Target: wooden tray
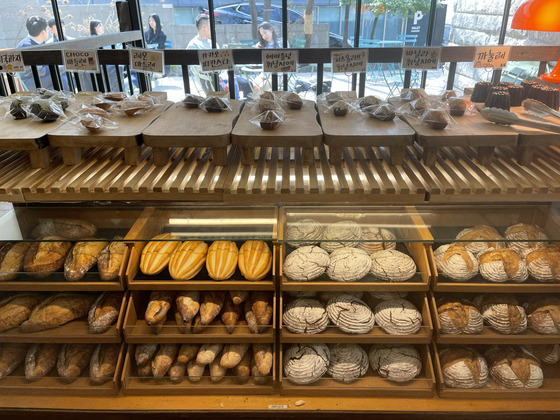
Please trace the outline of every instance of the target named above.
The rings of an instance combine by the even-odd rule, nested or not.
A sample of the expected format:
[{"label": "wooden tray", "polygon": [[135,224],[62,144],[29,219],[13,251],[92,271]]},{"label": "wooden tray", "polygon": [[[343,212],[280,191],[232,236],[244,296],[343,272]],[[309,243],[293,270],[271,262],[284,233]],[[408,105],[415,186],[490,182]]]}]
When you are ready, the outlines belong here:
[{"label": "wooden tray", "polygon": [[331,112],[324,112],[328,109],[322,102],[317,103],[319,117],[324,134],[324,143],[329,146],[329,162],[333,165],[340,165],[342,161],[343,147],[348,146],[352,147],[356,146],[363,147],[382,146],[388,148],[390,152],[390,161],[393,166],[403,164],[405,155],[406,146],[414,144],[415,132],[406,123],[397,118],[392,121],[383,122],[357,112],[347,114],[345,117],[337,117]]},{"label": "wooden tray", "polygon": [[314,101],[304,100],[304,104],[301,110],[285,110],[287,120],[274,130],[264,130],[249,121],[261,113],[257,110],[252,110],[253,104],[249,103],[244,107],[232,132],[232,144],[242,147],[242,156],[241,160],[243,165],[253,165],[255,160],[254,147],[303,147],[303,163],[308,165],[314,161],[313,148],[323,144],[323,132],[317,120],[317,114]]},{"label": "wooden tray", "polygon": [[70,322],[58,327],[32,333],[26,333],[22,332],[20,327],[16,327],[2,332],[0,332],[0,342],[50,343],[120,343],[122,340],[122,330],[125,314],[127,302],[127,293],[125,292],[122,297],[118,318],[114,324],[105,332],[101,334],[90,334],[88,331],[88,325],[87,316]]},{"label": "wooden tray", "polygon": [[138,165],[141,160],[141,133],[173,103],[166,100],[163,105],[131,117],[118,113],[112,113],[110,119],[117,123],[118,127],[114,129],[101,130],[94,132],[89,131],[75,124],[67,123],[49,133],[49,141],[51,145],[61,147],[64,165],[75,165],[81,161],[81,148],[86,147],[101,147],[124,148],[124,160],[127,165]]},{"label": "wooden tray", "polygon": [[[47,123],[36,120],[30,117],[22,120],[16,120],[11,117],[0,118],[0,150],[28,150],[32,168],[45,168],[49,166],[50,160],[49,142],[47,138],[47,134],[55,130],[65,123],[61,120]],[[70,104],[67,111],[74,112],[78,110],[84,102],[91,98],[92,92],[81,92],[75,95],[75,101]],[[29,93],[20,93],[23,94],[31,94]]]},{"label": "wooden tray", "polygon": [[329,325],[326,330],[318,334],[298,334],[290,332],[283,324],[282,318],[284,309],[283,295],[280,300],[280,343],[345,343],[368,344],[378,343],[411,344],[427,344],[431,342],[433,329],[431,315],[427,299],[425,293],[418,293],[405,298],[415,304],[416,308],[421,308],[422,318],[422,325],[420,329],[416,334],[410,335],[392,335],[385,332],[379,326],[375,325],[371,332],[364,334],[349,334],[342,331],[335,325]]},{"label": "wooden tray", "polygon": [[[326,375],[314,383],[306,385],[299,385],[292,383],[283,376],[283,370],[282,349],[280,355],[280,395],[290,396],[353,397],[398,397],[421,398],[432,398],[434,393],[435,377],[428,345],[424,344],[416,346],[422,358],[423,367],[419,376],[413,380],[405,383],[395,383],[380,377],[370,366],[366,376],[352,383],[345,384],[334,380]],[[368,347],[364,347],[367,353]]]},{"label": "wooden tray", "polygon": [[523,333],[507,335],[498,333],[491,327],[484,325],[483,330],[481,334],[445,334],[441,332],[441,326],[437,312],[437,308],[435,296],[430,296],[430,303],[432,314],[435,335],[435,342],[442,344],[464,344],[466,345],[477,344],[553,344],[560,343],[560,334],[540,334],[533,331],[529,326]]},{"label": "wooden tray", "polygon": [[275,343],[276,309],[276,295],[273,296],[273,315],[270,326],[261,334],[254,334],[250,332],[244,320],[236,325],[232,334],[229,334],[223,326],[208,326],[203,333],[197,334],[185,334],[181,333],[173,318],[172,309],[168,313],[168,320],[158,335],[154,326],[147,325],[144,318],[144,314],[147,307],[150,293],[148,292],[133,291],[130,297],[124,323],[124,334],[126,343],[145,343],[149,342],[156,343],[196,343],[200,342],[209,343],[240,343],[244,342],[259,343]]},{"label": "wooden tray", "polygon": [[[486,387],[479,389],[457,389],[446,386],[443,381],[442,369],[436,344],[432,343],[432,355],[435,369],[438,395],[442,398],[465,399],[521,399],[525,400],[534,399],[538,399],[557,398],[560,392],[560,364],[550,365],[541,362],[544,376],[543,384],[541,388],[533,389],[507,389],[500,386],[490,378]],[[477,348],[479,353],[483,352],[484,346]]]},{"label": "wooden tray", "polygon": [[229,99],[232,112],[209,113],[201,109],[188,109],[180,102],[174,104],[164,112],[162,116],[143,131],[142,136],[145,144],[152,147],[154,166],[165,166],[169,161],[169,148],[176,147],[212,147],[212,151],[214,163],[219,166],[226,166],[227,147],[231,142],[231,131],[244,103],[242,101]]},{"label": "wooden tray", "polygon": [[0,379],[0,391],[4,395],[40,395],[72,396],[88,397],[115,396],[119,393],[120,379],[123,366],[125,345],[123,342],[117,362],[117,366],[112,379],[101,385],[92,385],[89,380],[89,367],[85,368],[83,374],[71,383],[65,383],[57,376],[56,365],[49,375],[30,383],[25,377],[24,363],[8,376]]},{"label": "wooden tray", "polygon": [[139,378],[136,373],[136,367],[133,365],[135,345],[128,345],[128,349],[124,363],[124,368],[122,374],[122,383],[123,393],[127,395],[165,396],[172,395],[201,395],[205,394],[220,395],[266,395],[275,393],[276,375],[276,355],[273,345],[273,365],[270,378],[270,384],[266,385],[255,385],[251,379],[245,384],[238,384],[234,382],[231,376],[227,376],[218,383],[211,383],[207,367],[203,378],[197,382],[190,382],[187,377],[180,382],[175,384],[170,382],[168,378],[159,379],[147,378]]}]

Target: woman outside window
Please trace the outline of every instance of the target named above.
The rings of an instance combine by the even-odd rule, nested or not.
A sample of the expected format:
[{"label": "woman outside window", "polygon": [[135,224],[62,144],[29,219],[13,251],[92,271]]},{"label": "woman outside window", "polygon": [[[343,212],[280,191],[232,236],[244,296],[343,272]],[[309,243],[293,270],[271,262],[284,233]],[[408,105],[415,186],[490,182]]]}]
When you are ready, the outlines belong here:
[{"label": "woman outside window", "polygon": [[90,23],[90,36],[94,36],[101,35],[104,33],[104,27],[101,21],[97,20],[91,20]]},{"label": "woman outside window", "polygon": [[144,33],[146,44],[150,44],[154,45],[157,44],[157,49],[165,49],[166,35],[162,30],[160,18],[157,14],[150,14],[148,21],[149,27]]},{"label": "woman outside window", "polygon": [[277,36],[273,26],[267,22],[262,22],[258,28],[258,43],[256,44],[256,48],[267,49],[271,49],[275,48],[278,49],[283,48],[282,38]]}]

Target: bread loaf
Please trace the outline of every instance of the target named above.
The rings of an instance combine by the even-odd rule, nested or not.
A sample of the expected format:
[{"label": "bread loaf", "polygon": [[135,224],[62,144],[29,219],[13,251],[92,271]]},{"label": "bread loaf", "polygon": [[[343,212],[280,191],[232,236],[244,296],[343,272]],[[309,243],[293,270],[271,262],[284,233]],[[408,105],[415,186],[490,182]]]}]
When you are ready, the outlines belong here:
[{"label": "bread loaf", "polygon": [[437,302],[437,310],[439,321],[441,325],[441,333],[446,334],[478,334],[482,333],[483,327],[483,318],[481,314],[474,304],[464,299],[454,298],[443,298]]},{"label": "bread loaf", "polygon": [[283,359],[283,367],[286,378],[293,383],[303,385],[312,383],[317,381],[327,372],[330,356],[330,349],[324,344],[293,344],[285,351]]},{"label": "bread loaf", "polygon": [[502,248],[500,249],[489,249],[479,255],[478,259],[480,272],[483,278],[492,282],[499,282],[512,281],[516,283],[521,283],[527,280],[528,276],[527,267],[524,260],[513,250],[509,248]]},{"label": "bread loaf", "polygon": [[135,357],[136,363],[138,367],[142,367],[150,364],[156,351],[159,344],[151,343],[149,344],[140,344],[136,346],[135,351]]},{"label": "bread loaf", "polygon": [[201,380],[204,374],[205,368],[206,368],[206,364],[201,364],[197,363],[195,359],[189,361],[187,365],[187,369],[188,377],[191,382],[197,382]]},{"label": "bread loaf", "polygon": [[347,344],[341,343],[329,346],[331,355],[327,372],[334,379],[341,382],[346,383],[354,382],[365,375],[369,367],[369,363],[368,356],[361,346],[354,344],[347,343]]},{"label": "bread loaf", "polygon": [[528,253],[526,260],[529,273],[537,281],[545,283],[556,283],[560,282],[560,250],[555,246],[549,245],[551,246],[544,246],[536,249]]},{"label": "bread loaf", "polygon": [[518,346],[505,346],[490,349],[485,352],[485,356],[487,360],[491,376],[498,384],[507,388],[539,388],[543,382],[543,373],[538,359],[522,347]]},{"label": "bread loaf", "polygon": [[253,355],[256,366],[260,375],[265,376],[269,374],[272,368],[273,361],[272,348],[271,344],[267,344],[253,343]]},{"label": "bread loaf", "polygon": [[251,351],[247,351],[244,356],[238,364],[233,368],[232,372],[234,376],[233,380],[238,384],[242,384],[246,382],[251,374],[251,361],[253,361],[252,355]]},{"label": "bread loaf", "polygon": [[145,246],[142,251],[140,263],[141,272],[147,275],[155,275],[164,270],[167,266],[172,254],[180,244],[179,238],[169,233],[165,233],[156,236],[149,242]]},{"label": "bread loaf", "polygon": [[402,383],[412,380],[419,375],[422,369],[422,363],[420,355],[414,346],[408,345],[386,344],[380,344],[371,346],[368,356],[371,367],[382,377],[394,382]]},{"label": "bread loaf", "polygon": [[221,366],[220,363],[220,355],[216,355],[218,356],[209,364],[210,376],[210,378],[212,383],[216,383],[222,380],[224,377],[226,373],[227,369]]},{"label": "bread loaf", "polygon": [[101,334],[107,331],[117,320],[123,297],[121,292],[104,292],[97,298],[91,307],[88,314],[88,325],[89,327],[88,332],[91,334]]},{"label": "bread loaf", "polygon": [[25,375],[27,380],[32,381],[39,379],[48,375],[57,363],[58,356],[60,352],[61,346],[60,344],[49,344],[34,344],[30,346],[25,358]]},{"label": "bread loaf", "polygon": [[162,344],[159,348],[154,357],[151,363],[153,376],[156,378],[163,378],[173,363],[179,350],[179,344]]},{"label": "bread loaf", "polygon": [[36,332],[55,327],[60,326],[74,320],[85,316],[97,296],[83,293],[60,293],[46,299],[40,304],[34,308],[28,320],[23,323],[21,327],[21,332]]},{"label": "bread loaf", "polygon": [[12,280],[18,277],[19,272],[23,271],[24,258],[29,248],[32,244],[31,242],[17,242],[13,243],[9,243],[3,246],[0,251],[0,281],[7,281]]},{"label": "bread loaf", "polygon": [[47,236],[42,239],[50,241],[48,242],[34,242],[29,248],[24,258],[24,270],[28,275],[39,278],[45,278],[54,272],[59,270],[64,264],[66,257],[72,246],[72,242],[65,242],[63,237],[57,236]]},{"label": "bread loaf", "polygon": [[[120,270],[123,263],[124,255],[126,247],[125,243],[122,241],[112,241],[100,252],[97,264],[101,281],[111,281],[117,279]],[[117,237],[113,239],[121,239],[123,238]]]},{"label": "bread loaf", "polygon": [[434,252],[434,257],[438,271],[448,278],[456,282],[466,282],[478,274],[478,262],[476,258],[473,254],[460,244],[448,244],[438,247]]},{"label": "bread loaf", "polygon": [[170,380],[173,383],[179,383],[185,376],[187,365],[186,363],[181,363],[177,361],[175,361],[170,368],[168,372]]},{"label": "bread loaf", "polygon": [[320,243],[321,248],[330,253],[337,249],[344,247],[356,247],[358,244],[362,236],[362,229],[356,222],[349,220],[343,220],[327,226],[323,232],[323,242]]},{"label": "bread loaf", "polygon": [[150,295],[149,302],[145,314],[145,320],[148,325],[155,325],[159,323],[164,322],[167,318],[167,314],[171,306],[173,300],[175,296],[175,292],[171,291],[152,291]]},{"label": "bread loaf", "polygon": [[534,295],[527,304],[526,309],[528,322],[534,331],[540,334],[560,334],[560,299],[555,296],[542,296]]},{"label": "bread loaf", "polygon": [[74,381],[81,375],[83,370],[87,367],[90,361],[95,345],[91,344],[65,344],[60,351],[57,364],[57,370],[60,377],[65,379],[65,382],[69,383]]},{"label": "bread loaf", "polygon": [[0,343],[0,378],[10,375],[24,360],[29,346],[28,344],[20,343]]},{"label": "bread loaf", "polygon": [[485,225],[480,225],[472,227],[464,229],[456,235],[456,240],[469,251],[475,255],[479,254],[486,251],[490,248],[497,249],[506,247],[503,241],[503,238],[495,228]]},{"label": "bread loaf", "polygon": [[241,343],[239,344],[226,344],[224,347],[222,356],[219,363],[224,369],[233,368],[239,364],[247,352],[249,348],[249,343]]},{"label": "bread loaf", "polygon": [[19,293],[0,300],[0,332],[16,327],[28,319],[35,307],[44,299],[44,295],[36,293]]},{"label": "bread loaf", "polygon": [[214,241],[209,248],[206,261],[206,267],[210,277],[215,280],[226,280],[233,275],[237,266],[238,256],[238,250],[235,242],[227,241]]},{"label": "bread loaf", "polygon": [[203,301],[200,307],[200,321],[202,325],[208,325],[217,317],[221,310],[225,301],[226,293],[219,291],[210,291],[208,292],[204,292],[203,297]]},{"label": "bread loaf", "polygon": [[267,244],[263,241],[246,241],[241,247],[239,251],[239,257],[238,264],[242,275],[244,276],[246,280],[255,281],[261,280],[265,278],[270,270],[272,265],[272,254]]},{"label": "bread loaf", "polygon": [[267,328],[271,325],[271,320],[273,313],[273,303],[272,301],[273,297],[270,292],[260,291],[256,291],[251,293],[251,299],[250,297],[252,312],[254,313],[256,321],[259,327],[259,333],[261,333]]},{"label": "bread loaf", "polygon": [[46,219],[41,221],[37,227],[32,232],[32,236],[35,238],[40,238],[46,236],[60,236],[67,239],[80,239],[88,237],[93,237],[97,231],[97,227],[93,224],[86,221],[75,219]]},{"label": "bread loaf", "polygon": [[560,361],[560,344],[546,344],[544,345],[525,345],[524,347],[540,361],[545,363],[554,365]]},{"label": "bread loaf", "polygon": [[297,334],[316,334],[320,333],[326,329],[329,322],[326,311],[322,303],[314,299],[295,299],[287,305],[284,311],[282,321],[285,327],[291,332]]},{"label": "bread loaf", "polygon": [[453,388],[481,388],[485,387],[488,381],[488,368],[485,359],[473,349],[469,347],[451,347],[440,351],[439,355],[442,371],[443,379],[446,386]]},{"label": "bread loaf", "polygon": [[507,244],[520,255],[524,258],[530,252],[534,250],[547,245],[549,239],[543,229],[536,225],[532,225],[521,223],[507,227],[504,235],[506,240],[511,241]]},{"label": "bread loaf", "polygon": [[220,343],[215,343],[213,344],[203,344],[200,349],[198,353],[196,358],[196,362],[203,365],[210,364],[218,355],[221,351],[223,349],[224,345]]},{"label": "bread loaf", "polygon": [[239,305],[245,301],[249,296],[249,293],[246,291],[229,291],[230,297],[231,295],[232,300],[235,305]]},{"label": "bread loaf", "polygon": [[252,309],[252,302],[250,301],[246,301],[244,307],[245,319],[247,323],[247,325],[251,333],[255,334],[259,334],[259,326],[257,322],[256,317]]},{"label": "bread loaf", "polygon": [[527,318],[523,307],[519,303],[514,295],[510,294],[491,294],[487,295],[482,295],[475,297],[474,302],[480,309],[485,322],[498,332],[504,334],[517,334],[523,332],[527,326]]},{"label": "bread loaf", "polygon": [[201,270],[205,264],[208,247],[206,243],[201,241],[186,241],[176,248],[171,257],[169,263],[169,271],[172,278],[176,280],[189,280],[196,276]]},{"label": "bread loaf", "polygon": [[99,241],[101,242],[94,241],[92,242],[77,242],[67,256],[64,265],[64,276],[69,281],[80,281],[91,268],[97,263],[99,255],[104,248],[108,245],[108,242]]},{"label": "bread loaf", "polygon": [[243,307],[239,304],[239,305],[234,304],[232,300],[231,296],[227,295],[225,301],[221,314],[221,319],[228,333],[232,334],[238,321],[241,316],[243,311]]},{"label": "bread loaf", "polygon": [[287,255],[284,261],[283,268],[283,272],[286,277],[295,281],[308,281],[316,279],[324,274],[330,263],[330,258],[328,252],[321,248],[316,246],[303,246]]},{"label": "bread loaf", "polygon": [[313,219],[302,219],[293,223],[289,223],[285,233],[286,240],[294,242],[288,242],[290,245],[297,248],[306,246],[317,245],[323,236],[323,227],[321,223]]},{"label": "bread loaf", "polygon": [[200,345],[196,344],[182,344],[178,352],[177,358],[177,362],[186,364],[191,360],[195,359],[200,349]]},{"label": "bread loaf", "polygon": [[91,358],[90,365],[90,382],[94,385],[100,385],[112,379],[115,373],[120,350],[120,344],[98,344],[95,349]]}]

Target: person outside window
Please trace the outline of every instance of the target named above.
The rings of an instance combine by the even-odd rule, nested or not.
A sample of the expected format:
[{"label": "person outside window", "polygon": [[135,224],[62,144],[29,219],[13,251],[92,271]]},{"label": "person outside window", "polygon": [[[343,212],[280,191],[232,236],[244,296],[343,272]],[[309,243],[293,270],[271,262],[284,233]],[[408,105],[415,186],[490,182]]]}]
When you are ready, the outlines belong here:
[{"label": "person outside window", "polygon": [[148,21],[149,27],[144,33],[146,44],[151,45],[149,44],[156,45],[157,43],[157,49],[165,49],[165,43],[167,38],[165,34],[162,29],[160,18],[157,14],[150,14]]},{"label": "person outside window", "polygon": [[[50,18],[48,22],[48,26],[49,30],[52,34],[52,37],[50,41],[52,43],[61,41],[60,40],[58,34],[58,30],[56,24],[56,22],[54,18]],[[65,23],[62,19],[61,21],[62,31],[64,36],[64,40],[73,40],[74,38],[67,36],[65,30]]]},{"label": "person outside window", "polygon": [[[47,29],[47,21],[43,18],[39,16],[32,16],[27,19],[26,26],[29,35],[17,44],[17,48],[29,47],[44,44],[49,38],[49,33]],[[42,88],[53,89],[53,84],[48,66],[36,66]],[[31,67],[27,67],[25,72],[21,75],[21,79],[25,87],[29,90],[35,90],[36,88],[32,72]]]},{"label": "person outside window", "polygon": [[258,33],[257,35],[258,41],[255,48],[266,49],[278,49],[283,48],[283,42],[281,37],[278,37],[276,32],[271,24],[265,21],[260,24],[258,28]]},{"label": "person outside window", "polygon": [[105,32],[104,27],[101,21],[97,20],[91,20],[89,25],[90,29],[90,36],[94,36],[101,35]]}]

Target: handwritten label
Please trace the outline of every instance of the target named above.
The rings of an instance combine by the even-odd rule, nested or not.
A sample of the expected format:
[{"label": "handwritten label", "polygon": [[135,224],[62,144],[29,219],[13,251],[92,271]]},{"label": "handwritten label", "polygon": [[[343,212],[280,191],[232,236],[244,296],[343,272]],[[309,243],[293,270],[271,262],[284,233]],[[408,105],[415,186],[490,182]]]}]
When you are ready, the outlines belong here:
[{"label": "handwritten label", "polygon": [[506,67],[508,60],[510,47],[504,46],[495,46],[491,47],[477,47],[475,51],[474,62],[474,68],[502,68]]},{"label": "handwritten label", "polygon": [[262,56],[263,68],[264,72],[276,73],[281,72],[292,73],[297,72],[298,54],[297,50],[263,50]]},{"label": "handwritten label", "polygon": [[95,72],[99,72],[99,64],[97,52],[96,50],[63,50],[63,59],[66,71],[74,71]]},{"label": "handwritten label", "polygon": [[130,48],[130,64],[132,69],[139,72],[164,73],[164,52],[151,49],[146,49]]},{"label": "handwritten label", "polygon": [[367,67],[367,50],[344,50],[342,51],[336,51],[332,52],[331,60],[332,62],[332,69],[333,73],[342,73],[365,72]]},{"label": "handwritten label", "polygon": [[203,72],[225,70],[229,70],[233,69],[233,58],[231,50],[227,49],[215,49],[211,50],[198,50],[199,61]]},{"label": "handwritten label", "polygon": [[441,49],[436,47],[404,47],[403,52],[401,66],[404,69],[436,70],[438,67],[440,57]]},{"label": "handwritten label", "polygon": [[0,55],[0,73],[19,72],[23,72],[25,71],[22,54],[18,51],[13,51],[11,52],[2,52]]}]

